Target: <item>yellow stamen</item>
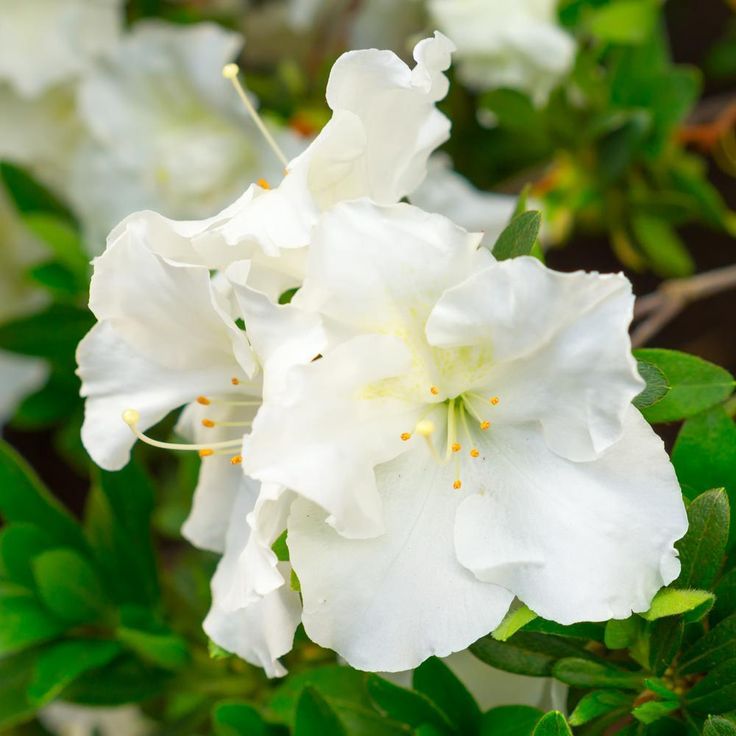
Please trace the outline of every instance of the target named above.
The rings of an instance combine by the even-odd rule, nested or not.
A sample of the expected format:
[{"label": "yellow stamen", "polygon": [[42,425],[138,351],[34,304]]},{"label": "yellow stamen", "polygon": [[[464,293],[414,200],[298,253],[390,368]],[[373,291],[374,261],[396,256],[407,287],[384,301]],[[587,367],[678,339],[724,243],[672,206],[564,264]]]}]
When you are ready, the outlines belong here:
[{"label": "yellow stamen", "polygon": [[460,444],[456,442],[451,445],[451,449],[453,453],[455,453],[459,452],[462,448]]},{"label": "yellow stamen", "polygon": [[230,460],[231,464],[234,465],[238,465],[242,463],[242,459],[243,459],[241,455],[234,455]]},{"label": "yellow stamen", "polygon": [[498,396],[494,396],[489,399],[489,403],[494,406],[498,404],[500,400]]},{"label": "yellow stamen", "polygon": [[232,385],[236,386],[240,384],[240,380],[236,377],[232,377],[231,380]]},{"label": "yellow stamen", "polygon": [[222,72],[224,77],[232,83],[235,90],[253,121],[285,169],[288,165],[288,160],[265,125],[252,103],[248,97],[243,86],[238,78],[239,68],[237,64],[231,63],[224,66]]},{"label": "yellow stamen", "polygon": [[432,395],[436,395],[435,396],[439,394],[439,389],[438,387],[433,385],[433,386],[430,387],[430,391]]},{"label": "yellow stamen", "polygon": [[480,429],[483,431],[487,431],[491,425],[492,424],[488,421],[482,421],[480,424]]},{"label": "yellow stamen", "polygon": [[458,480],[455,480],[453,484],[453,488],[456,490],[458,490],[462,488],[462,484],[461,480],[457,479]]},{"label": "yellow stamen", "polygon": [[422,436],[426,438],[430,437],[435,430],[435,424],[430,420],[423,420],[418,422],[415,428],[415,431]]},{"label": "yellow stamen", "polygon": [[472,449],[471,449],[469,454],[470,454],[471,457],[475,458],[479,457],[479,453],[478,449],[474,448]]},{"label": "yellow stamen", "polygon": [[265,190],[270,190],[271,188],[269,182],[262,178],[259,178],[257,181],[258,186]]},{"label": "yellow stamen", "polygon": [[211,428],[215,427],[215,423],[213,420],[205,418],[201,420],[201,424],[205,427],[207,428]]},{"label": "yellow stamen", "polygon": [[203,458],[211,456],[215,454],[213,449],[209,448],[205,448],[200,450],[199,451],[198,455],[202,458]]},{"label": "yellow stamen", "polygon": [[400,435],[401,440],[406,441],[408,441],[411,437],[412,436],[411,433],[407,432],[405,432]]},{"label": "yellow stamen", "polygon": [[198,396],[196,400],[199,404],[207,406],[208,405],[210,405],[211,401],[205,396]]}]

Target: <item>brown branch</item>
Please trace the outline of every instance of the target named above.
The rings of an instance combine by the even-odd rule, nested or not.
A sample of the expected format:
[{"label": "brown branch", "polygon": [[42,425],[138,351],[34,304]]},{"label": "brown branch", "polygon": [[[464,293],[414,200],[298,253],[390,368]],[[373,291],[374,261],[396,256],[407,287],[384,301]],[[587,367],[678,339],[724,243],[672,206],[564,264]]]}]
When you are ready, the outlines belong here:
[{"label": "brown branch", "polygon": [[690,303],[736,287],[736,264],[686,278],[674,279],[665,282],[654,292],[637,299],[634,311],[634,320],[641,320],[632,333],[632,345],[637,348],[645,344],[671,321]]}]

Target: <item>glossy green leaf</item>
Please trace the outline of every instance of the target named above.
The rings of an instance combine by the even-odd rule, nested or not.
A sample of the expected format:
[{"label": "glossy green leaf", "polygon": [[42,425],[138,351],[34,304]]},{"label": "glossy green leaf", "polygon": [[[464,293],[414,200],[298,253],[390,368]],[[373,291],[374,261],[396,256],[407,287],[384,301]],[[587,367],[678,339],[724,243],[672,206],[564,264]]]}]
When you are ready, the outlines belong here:
[{"label": "glossy green leaf", "polygon": [[725,400],[734,391],[734,379],[726,370],[692,355],[673,350],[653,349],[640,349],[633,352],[639,363],[648,363],[657,368],[664,377],[669,388],[665,396],[651,406],[643,409],[642,413],[649,423],[669,422],[691,417]]},{"label": "glossy green leaf", "polygon": [[30,646],[56,638],[60,634],[69,626],[45,610],[35,598],[29,594],[22,592],[12,594],[6,593],[0,594],[0,657],[20,651]]},{"label": "glossy green leaf", "polygon": [[675,701],[648,701],[638,706],[632,710],[632,715],[640,722],[646,724],[650,724],[655,722],[680,708],[680,703]]},{"label": "glossy green leaf", "polygon": [[566,658],[561,660],[554,665],[552,672],[554,677],[569,685],[586,688],[629,689],[639,689],[643,682],[643,678],[640,674],[623,670],[607,664],[576,658]]},{"label": "glossy green leaf", "polygon": [[718,716],[711,716],[706,720],[702,734],[704,736],[736,736],[736,723],[732,720]]},{"label": "glossy green leaf", "polygon": [[617,2],[606,4],[591,11],[588,20],[588,28],[591,33],[602,41],[621,44],[636,43],[641,43],[651,34],[657,19],[657,4],[649,0],[621,0]]},{"label": "glossy green leaf", "polygon": [[430,657],[414,670],[412,682],[414,689],[424,694],[437,705],[455,727],[459,733],[471,736],[480,732],[482,714],[476,702],[465,686],[449,668],[446,664],[436,657]]},{"label": "glossy green leaf", "polygon": [[35,581],[32,568],[32,560],[38,555],[54,546],[53,540],[38,526],[26,523],[15,523],[0,531],[0,561],[8,579],[29,589],[34,589]]},{"label": "glossy green leaf", "polygon": [[186,665],[190,659],[188,647],[184,640],[172,633],[159,633],[125,627],[121,627],[116,630],[117,639],[135,652],[144,660],[167,669],[176,670]]},{"label": "glossy green leaf", "polygon": [[497,628],[492,632],[491,636],[499,641],[506,641],[515,633],[538,616],[523,604],[519,607],[509,611]]},{"label": "glossy green leaf", "polygon": [[646,383],[645,388],[634,398],[632,403],[641,411],[661,400],[669,391],[669,387],[666,377],[656,365],[642,360],[638,360],[637,368],[640,375]]},{"label": "glossy green leaf", "polygon": [[317,690],[307,686],[303,691],[297,704],[295,721],[294,736],[347,736],[347,733],[335,712]]},{"label": "glossy green leaf", "polygon": [[663,278],[681,278],[691,275],[695,268],[695,264],[686,246],[673,227],[660,218],[641,214],[636,216],[632,220],[632,226],[637,242],[653,271]]},{"label": "glossy green leaf", "polygon": [[552,711],[543,716],[536,726],[533,732],[533,736],[572,736],[572,732],[563,714],[556,711]]},{"label": "glossy green leaf", "polygon": [[536,725],[544,714],[539,709],[523,705],[510,705],[492,708],[483,715],[481,730],[481,736],[531,736]]},{"label": "glossy green leaf", "polygon": [[708,672],[718,665],[728,660],[736,657],[736,612],[722,621],[708,632],[683,653],[680,659],[678,670],[684,674],[703,672]]},{"label": "glossy green leaf", "polygon": [[722,663],[709,672],[706,676],[695,685],[686,696],[686,704],[689,709],[697,713],[706,714],[721,714],[736,709],[736,659],[732,658]]},{"label": "glossy green leaf", "polygon": [[655,596],[648,611],[639,615],[648,621],[654,621],[658,619],[694,611],[707,605],[712,606],[714,599],[713,594],[707,591],[691,589],[662,588]]},{"label": "glossy green leaf", "polygon": [[637,617],[633,616],[623,620],[612,620],[606,623],[604,643],[611,650],[629,648],[635,644],[642,632],[642,623]]},{"label": "glossy green leaf", "polygon": [[679,652],[684,632],[684,622],[682,617],[675,616],[664,618],[654,622],[650,626],[649,653],[649,665],[655,675],[660,676],[665,672]]},{"label": "glossy green leaf", "polygon": [[375,675],[370,675],[367,680],[367,686],[369,694],[379,708],[396,721],[407,724],[414,729],[426,723],[433,726],[441,733],[451,733],[455,731],[447,717],[426,695],[403,688]]},{"label": "glossy green leaf", "polygon": [[594,719],[620,709],[630,707],[634,697],[631,693],[608,689],[610,690],[597,690],[585,694],[577,704],[569,719],[570,726],[580,726]]},{"label": "glossy green leaf", "polygon": [[104,666],[114,659],[121,651],[120,645],[112,641],[96,640],[72,640],[59,643],[42,652],[36,663],[34,676],[28,690],[29,698],[38,705],[47,703],[59,696],[67,686],[84,673]]},{"label": "glossy green leaf", "polygon": [[266,724],[260,714],[251,704],[240,701],[222,701],[215,706],[212,713],[212,720],[215,736],[267,736],[269,732]]},{"label": "glossy green leaf", "polygon": [[11,727],[32,719],[37,707],[27,698],[27,689],[33,675],[36,655],[36,651],[25,651],[15,655],[0,657],[0,710],[0,729],[4,733],[15,733],[15,731],[6,731]]},{"label": "glossy green leaf", "polygon": [[498,669],[514,673],[535,676],[551,676],[554,662],[565,657],[583,657],[590,656],[582,646],[561,637],[543,634],[520,632],[506,642],[498,642],[490,634],[471,645],[470,650],[477,658]]},{"label": "glossy green leaf", "polygon": [[513,218],[509,225],[500,234],[493,248],[493,255],[498,261],[521,256],[530,255],[538,236],[541,223],[541,213],[534,211],[526,211]]},{"label": "glossy green leaf", "polygon": [[711,490],[697,497],[687,508],[689,527],[686,535],[676,544],[681,562],[681,572],[673,585],[679,588],[689,588],[710,589],[720,569],[728,540],[730,512],[728,498],[723,490]]},{"label": "glossy green leaf", "polygon": [[98,576],[87,560],[74,550],[60,548],[44,552],[33,560],[33,570],[39,595],[46,607],[62,620],[72,623],[85,623],[98,621],[103,614],[105,597]]},{"label": "glossy green leaf", "polygon": [[736,569],[733,569],[720,579],[715,589],[716,600],[713,608],[709,616],[709,621],[714,625],[718,623],[727,617],[736,610]]}]

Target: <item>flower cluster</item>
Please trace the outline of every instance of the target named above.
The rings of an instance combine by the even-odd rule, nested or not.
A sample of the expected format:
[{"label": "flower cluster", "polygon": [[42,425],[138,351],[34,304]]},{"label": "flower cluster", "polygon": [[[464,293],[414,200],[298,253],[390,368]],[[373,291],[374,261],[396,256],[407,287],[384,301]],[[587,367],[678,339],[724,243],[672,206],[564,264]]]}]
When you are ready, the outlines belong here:
[{"label": "flower cluster", "polygon": [[[676,578],[680,567],[673,546],[688,526],[677,481],[661,441],[630,403],[642,388],[627,333],[634,301],[624,276],[554,272],[530,256],[498,262],[476,235],[441,215],[401,201],[419,192],[431,153],[448,138],[450,123],[435,105],[447,94],[452,43],[438,33],[415,46],[413,69],[388,50],[347,52],[335,63],[326,90],[332,118],[307,149],[288,163],[282,183],[261,180],[221,213],[207,220],[178,222],[150,211],[131,215],[111,232],[105,253],[95,260],[90,305],[98,322],[79,347],[78,359],[86,405],[83,442],[98,465],[112,470],[124,467],[135,440],[203,456],[199,482],[184,533],[194,544],[223,554],[212,583],[213,602],[204,629],[218,645],[278,676],[300,621],[313,641],[333,649],[358,669],[397,671],[464,648],[500,624],[516,596],[541,616],[562,623],[620,618],[647,609],[656,591]],[[155,440],[145,432],[180,406],[179,443]]]}]

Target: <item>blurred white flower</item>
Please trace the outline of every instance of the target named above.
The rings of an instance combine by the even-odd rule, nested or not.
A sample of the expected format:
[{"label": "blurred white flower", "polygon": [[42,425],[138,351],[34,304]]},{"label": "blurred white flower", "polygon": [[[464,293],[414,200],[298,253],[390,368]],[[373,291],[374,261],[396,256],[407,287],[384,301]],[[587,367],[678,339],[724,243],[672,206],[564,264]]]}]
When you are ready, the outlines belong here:
[{"label": "blurred white flower", "polygon": [[116,707],[90,707],[61,702],[57,702],[43,708],[38,714],[39,721],[55,736],[144,736],[153,732],[153,724],[148,721],[137,706],[127,705]]},{"label": "blurred white flower", "polygon": [[123,19],[123,0],[0,0],[0,80],[8,83],[23,97],[35,97],[60,83],[71,81],[86,71],[91,63],[114,47],[121,31]]},{"label": "blurred white flower", "polygon": [[481,191],[476,188],[467,180],[452,169],[452,161],[444,154],[437,154],[430,158],[426,180],[410,195],[411,202],[426,211],[444,215],[471,232],[483,232],[483,245],[491,248],[498,237],[509,222],[516,206],[517,200],[514,196]]},{"label": "blurred white flower", "polygon": [[[244,472],[263,483],[283,486],[296,494],[287,521],[290,561],[300,580],[304,609],[301,619],[311,640],[330,648],[360,669],[392,671],[413,668],[431,654],[442,656],[463,649],[499,624],[515,595],[543,617],[563,623],[624,617],[647,609],[655,592],[678,576],[679,566],[673,544],[685,531],[687,522],[677,480],[661,441],[630,403],[643,386],[631,354],[628,333],[634,299],[624,276],[555,272],[529,256],[499,263],[466,232],[444,218],[404,205],[382,208],[365,200],[339,204],[322,216],[313,236],[304,283],[291,308],[322,315],[326,331],[319,358],[293,367],[271,388],[265,368],[264,400],[242,449]],[[243,301],[243,315],[249,327],[265,320]]]},{"label": "blurred white flower", "polygon": [[[244,42],[241,36],[208,23],[182,26],[153,21],[137,24],[114,51],[86,77],[79,91],[80,116],[89,130],[89,140],[80,150],[74,163],[69,195],[82,219],[92,253],[101,251],[108,231],[125,216],[139,209],[154,209],[170,217],[191,219],[211,216],[238,196],[252,180],[280,178],[282,168],[253,126],[236,95],[221,74],[222,66],[237,56]],[[281,144],[294,151],[301,147],[291,133],[281,132]]]},{"label": "blurred white flower", "polygon": [[457,44],[457,56],[460,77],[468,86],[480,91],[500,87],[509,87],[528,93],[536,104],[544,104],[552,90],[571,69],[575,54],[575,43],[572,37],[560,27],[557,21],[557,0],[447,0],[429,0],[429,12],[439,28]]}]

